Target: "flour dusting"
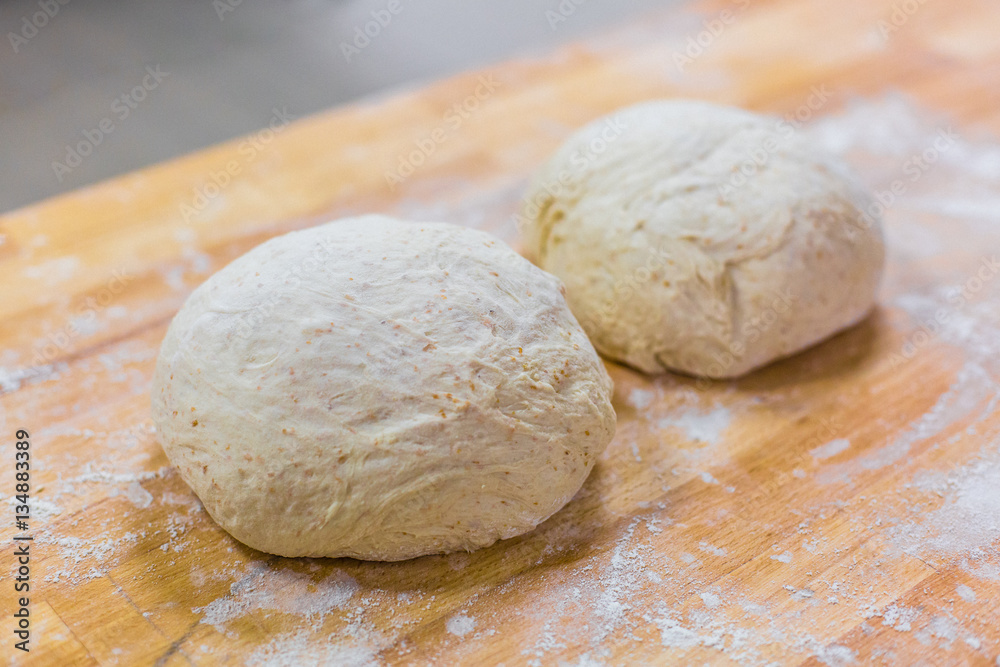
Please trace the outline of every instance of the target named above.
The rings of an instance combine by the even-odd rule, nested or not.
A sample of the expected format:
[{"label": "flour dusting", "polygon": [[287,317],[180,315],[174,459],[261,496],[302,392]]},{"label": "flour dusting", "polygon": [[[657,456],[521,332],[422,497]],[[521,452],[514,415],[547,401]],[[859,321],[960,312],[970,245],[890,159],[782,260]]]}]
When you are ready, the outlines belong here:
[{"label": "flour dusting", "polygon": [[670,417],[660,419],[656,426],[663,429],[674,428],[681,430],[689,440],[707,443],[715,445],[719,443],[723,434],[731,423],[732,416],[728,408],[720,406],[707,412],[689,411]]},{"label": "flour dusting", "polygon": [[218,630],[226,623],[253,611],[264,610],[304,616],[323,615],[342,608],[358,591],[360,587],[355,580],[345,574],[335,571],[320,581],[314,582],[310,576],[285,569],[278,569],[265,566],[232,585],[230,595],[214,601],[205,607],[193,608],[194,612],[202,615],[201,623],[215,626]]},{"label": "flour dusting", "polygon": [[[28,505],[31,519],[44,524],[49,522],[64,512],[63,507],[42,498],[36,495],[30,495],[28,501]],[[21,503],[14,496],[8,498],[7,503],[11,510],[11,514],[14,514],[14,508]]]},{"label": "flour dusting", "polygon": [[277,636],[248,655],[247,665],[258,667],[377,667],[383,663],[377,658],[378,652],[377,647],[351,639],[345,641],[336,637],[317,637],[315,633],[304,631]]}]

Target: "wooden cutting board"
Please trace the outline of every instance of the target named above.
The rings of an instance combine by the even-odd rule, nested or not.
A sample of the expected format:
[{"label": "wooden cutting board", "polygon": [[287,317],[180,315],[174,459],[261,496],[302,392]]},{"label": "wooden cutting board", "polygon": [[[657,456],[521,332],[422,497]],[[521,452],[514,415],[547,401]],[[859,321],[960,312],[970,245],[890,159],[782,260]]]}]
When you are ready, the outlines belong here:
[{"label": "wooden cutting board", "polygon": [[[983,0],[920,0],[824,2],[733,0],[672,9],[540,59],[515,61],[416,90],[286,123],[277,110],[272,129],[0,217],[0,415],[2,492],[13,495],[15,432],[30,432],[33,506],[28,532],[14,529],[14,504],[0,530],[0,569],[16,571],[14,535],[31,535],[30,654],[13,649],[15,598],[9,576],[0,595],[1,657],[25,665],[410,664],[470,665],[813,664],[1000,664],[1000,280],[996,279],[1000,235],[1000,5]],[[149,385],[156,353],[168,322],[191,290],[213,272],[266,238],[347,214],[374,211],[481,227],[516,242],[512,216],[529,175],[573,129],[620,106],[659,96],[699,98],[786,116],[809,139],[844,156],[885,203],[889,258],[878,310],[863,324],[795,357],[734,382],[704,382],[668,375],[652,379],[610,363],[619,420],[617,436],[574,501],[532,533],[480,551],[390,564],[274,557],[243,547],[214,525],[158,447],[149,417]]]}]

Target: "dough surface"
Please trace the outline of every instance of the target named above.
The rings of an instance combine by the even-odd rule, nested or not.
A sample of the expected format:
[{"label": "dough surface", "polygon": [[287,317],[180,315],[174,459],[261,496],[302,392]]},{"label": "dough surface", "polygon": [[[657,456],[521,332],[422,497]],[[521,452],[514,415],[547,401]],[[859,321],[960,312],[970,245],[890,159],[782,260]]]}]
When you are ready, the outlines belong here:
[{"label": "dough surface", "polygon": [[871,215],[871,199],[841,162],[810,145],[788,123],[737,109],[690,101],[654,101],[627,108],[582,128],[541,168],[527,194],[520,218],[528,254],[539,266],[564,280],[569,304],[600,353],[651,374],[669,370],[716,378],[732,378],[808,347],[863,319],[873,306],[884,263],[884,245],[880,218]]},{"label": "dough surface", "polygon": [[170,325],[159,355],[152,391],[153,416],[164,451],[219,525],[249,547],[284,556],[345,556],[373,560],[400,560],[427,554],[479,548],[531,530],[573,498],[615,431],[611,378],[566,304],[560,283],[487,233],[440,223],[407,223],[381,216],[363,216],[273,238],[231,263],[194,291]]}]

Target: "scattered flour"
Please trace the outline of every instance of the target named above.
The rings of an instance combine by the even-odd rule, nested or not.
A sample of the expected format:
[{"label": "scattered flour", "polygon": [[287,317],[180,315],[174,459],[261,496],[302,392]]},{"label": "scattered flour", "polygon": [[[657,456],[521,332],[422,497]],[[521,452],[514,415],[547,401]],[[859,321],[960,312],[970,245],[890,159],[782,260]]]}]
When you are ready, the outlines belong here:
[{"label": "scattered flour", "polygon": [[72,536],[53,538],[47,534],[40,535],[35,539],[39,545],[55,544],[58,558],[63,561],[63,569],[57,569],[50,566],[42,578],[45,582],[78,584],[93,579],[103,577],[117,562],[124,551],[148,534],[144,530],[137,532],[130,531],[117,538],[107,537],[81,538]]},{"label": "scattered flour", "polygon": [[0,395],[14,392],[20,389],[25,382],[35,384],[57,379],[69,368],[65,362],[58,362],[54,364],[48,364],[34,367],[11,369],[0,367]]},{"label": "scattered flour", "polygon": [[296,633],[279,635],[250,654],[247,659],[247,665],[254,667],[377,667],[382,664],[378,659],[378,650],[375,646],[353,640],[344,641],[338,637],[318,637],[314,632],[300,631]]},{"label": "scattered flour", "polygon": [[930,492],[935,496],[942,496],[944,500],[937,509],[925,514],[921,511],[911,520],[904,522],[890,531],[894,541],[908,553],[930,562],[971,555],[975,561],[981,556],[987,556],[993,544],[1000,538],[1000,445],[985,457],[948,473],[942,483]]},{"label": "scattered flour", "polygon": [[[30,495],[28,501],[28,506],[30,509],[30,518],[34,522],[48,523],[54,518],[60,515],[64,510],[61,506],[41,498],[37,495]],[[20,504],[14,496],[10,496],[7,501],[13,513],[13,509]]]},{"label": "scattered flour", "polygon": [[887,606],[881,614],[883,625],[891,627],[900,632],[909,632],[912,628],[912,623],[919,617],[919,610],[911,608],[902,607],[894,603]]},{"label": "scattered flour", "polygon": [[559,660],[558,667],[606,667],[606,663],[603,662],[594,657],[589,653],[585,653],[578,658],[572,661]]},{"label": "scattered flour", "polygon": [[320,581],[314,582],[309,575],[278,567],[265,565],[232,585],[228,596],[216,600],[205,607],[193,608],[193,612],[202,614],[201,622],[213,626],[222,632],[224,624],[253,611],[268,611],[305,616],[324,615],[336,609],[342,609],[360,588],[356,581],[342,572],[335,571]]},{"label": "scattered flour", "polygon": [[645,570],[646,562],[643,553],[652,549],[648,546],[630,546],[636,528],[640,523],[640,518],[634,518],[612,551],[609,565],[605,573],[599,576],[601,591],[593,606],[593,613],[602,621],[591,640],[598,642],[612,633],[628,620],[628,612],[632,609],[630,600],[632,592],[640,588],[645,580],[641,573]]},{"label": "scattered flour", "polygon": [[845,646],[836,644],[832,644],[823,647],[815,653],[815,657],[822,663],[831,667],[843,667],[857,663],[857,652]]},{"label": "scattered flour", "polygon": [[923,442],[939,434],[960,419],[976,419],[989,414],[1000,396],[1000,386],[979,364],[967,361],[959,371],[951,388],[940,397],[928,412],[915,420],[900,434],[888,444],[870,451],[859,457],[843,463],[828,464],[815,475],[820,484],[831,484],[849,480],[852,476],[898,463],[905,464],[905,459],[915,444]]},{"label": "scattered flour", "polygon": [[[825,665],[854,665],[860,660],[853,649],[833,642],[844,628],[817,623],[809,613],[832,603],[852,628],[865,618],[881,618],[883,626],[926,643],[929,662],[942,656],[930,651],[960,642],[989,656],[997,647],[975,636],[953,617],[879,598],[890,585],[876,566],[854,563],[837,564],[833,582],[795,579],[775,600],[756,597],[754,587],[741,582],[721,583],[703,576],[713,558],[697,559],[685,526],[666,522],[672,508],[661,504],[659,515],[621,519],[614,543],[599,553],[581,545],[575,561],[546,570],[534,584],[556,606],[515,611],[546,616],[527,629],[532,664],[563,664],[554,653],[570,646],[587,651],[566,666],[591,667],[620,663],[610,648],[631,641],[658,641],[680,665],[685,650],[708,649],[718,658],[744,666],[814,658]],[[1000,390],[1000,324],[994,298],[999,280],[937,328],[934,340],[963,348],[968,356],[950,391],[903,432],[847,462],[822,465],[817,479],[840,480],[893,465],[909,496],[922,494],[935,503],[928,512],[922,504],[881,528],[832,490],[820,507],[788,507],[801,517],[802,549],[832,564],[845,556],[828,550],[825,536],[809,529],[809,513],[842,512],[848,530],[865,530],[932,564],[952,559],[974,576],[1000,581],[1000,564],[994,557],[1000,525],[1000,443],[986,444],[977,459],[920,484],[907,477],[907,461],[918,444],[932,443],[960,418],[976,422],[995,409]],[[368,590],[342,571],[334,569],[321,578],[282,565],[258,563],[223,596],[193,610],[204,623],[224,633],[228,623],[249,615],[291,614],[310,627],[276,635],[246,656],[247,665],[369,667],[390,647],[405,654],[407,638],[398,627],[377,629],[366,615],[395,617],[403,608],[417,622],[434,597],[423,593]],[[865,152],[885,158],[890,167],[925,149],[933,129],[903,97],[858,101],[840,115],[823,118],[805,131],[839,153]],[[197,502],[167,494],[157,499],[141,483],[163,475],[118,458],[118,452],[153,448],[147,435],[107,443],[117,454],[98,464],[80,463],[56,483],[54,494],[33,503],[33,514],[44,523],[64,513],[54,500],[88,485],[105,485],[131,502],[134,516],[165,505],[204,517]],[[907,194],[901,207],[965,217],[966,229],[995,219],[1000,200],[989,184],[1000,177],[1000,150],[962,142],[934,168],[982,178],[982,192]],[[78,583],[99,576],[147,535],[138,529],[116,537],[83,538],[39,533],[39,545],[53,548],[65,569],[47,568],[42,581]],[[721,444],[733,419],[729,407],[694,408],[688,405],[673,415],[646,414],[648,421],[699,443]],[[890,307],[924,323],[949,302],[950,291],[936,288],[937,276],[930,274],[924,292],[901,294],[893,282],[886,286]],[[895,260],[924,257],[952,239],[908,223],[905,233],[890,231]],[[470,646],[495,632],[487,613],[470,611],[447,618],[445,630]],[[15,391],[25,383],[53,379],[66,367],[0,372],[0,394]],[[648,389],[633,389],[625,400],[638,411],[651,412],[665,385],[652,380]],[[101,355],[92,370],[128,379],[129,356]],[[841,438],[810,450],[811,458],[820,462],[851,450],[851,442]],[[161,529],[170,537],[163,551],[177,550],[188,525],[176,514]],[[737,523],[745,530],[771,530],[749,512],[746,517],[712,516],[722,527]],[[443,576],[459,577],[472,558],[464,554],[446,557]],[[727,550],[702,539],[697,549],[712,556],[728,557]],[[490,592],[499,599],[518,588],[516,575]],[[977,592],[962,583],[954,591],[964,602],[977,602]],[[539,565],[561,550],[537,550],[529,556]],[[318,630],[324,618],[347,624],[333,633]],[[166,279],[180,290],[188,291],[183,271]],[[208,270],[208,258],[191,256],[193,271]],[[480,202],[467,210],[471,222],[482,224]],[[562,589],[542,583],[562,574],[568,581]],[[794,563],[791,551],[768,557],[783,564]],[[538,540],[529,536],[519,544],[529,552]],[[719,482],[708,472],[698,473],[707,484]],[[735,545],[724,532],[711,539]],[[643,452],[653,470],[655,452]],[[977,605],[985,608],[987,595],[981,592]],[[767,569],[781,573],[793,571],[793,567]],[[71,531],[70,516],[59,520]]]},{"label": "scattered flour", "polygon": [[686,649],[699,645],[702,641],[694,631],[684,627],[676,620],[672,618],[659,618],[654,620],[654,622],[660,630],[661,636],[661,643],[666,647]]}]

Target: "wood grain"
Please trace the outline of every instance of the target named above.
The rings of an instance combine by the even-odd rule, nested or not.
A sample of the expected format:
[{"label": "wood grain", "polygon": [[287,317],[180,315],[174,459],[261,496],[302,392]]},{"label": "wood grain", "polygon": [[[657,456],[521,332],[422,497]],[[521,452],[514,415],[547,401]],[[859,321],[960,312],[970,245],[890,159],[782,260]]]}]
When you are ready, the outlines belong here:
[{"label": "wood grain", "polygon": [[[708,2],[670,10],[540,59],[515,61],[411,91],[303,119],[253,138],[261,148],[251,154],[239,140],[0,217],[0,379],[0,418],[6,444],[18,427],[30,430],[33,444],[32,652],[14,652],[6,628],[0,656],[17,665],[389,664],[620,665],[657,664],[995,664],[1000,648],[1000,284],[983,267],[1000,248],[1000,41],[1000,8],[983,0],[769,2]],[[891,254],[878,309],[864,323],[808,351],[735,382],[707,382],[671,375],[652,379],[611,363],[619,432],[578,497],[534,532],[483,550],[391,564],[272,557],[241,546],[213,524],[157,446],[148,411],[149,380],[164,329],[190,290],[227,262],[269,237],[343,215],[371,211],[472,224],[517,242],[512,215],[529,174],[574,128],[617,107],[654,97],[696,97],[801,119],[801,131],[843,154],[877,193],[904,184],[885,214]],[[446,136],[405,181],[392,188],[385,178],[439,127]],[[906,169],[949,127],[960,137],[911,179]],[[676,57],[727,11],[724,29],[679,69]],[[477,93],[485,76],[494,88],[455,126],[448,111]],[[13,572],[12,520],[0,530],[0,568]],[[201,207],[197,199],[233,161],[240,171]],[[7,628],[16,602],[7,584],[0,600],[0,626]],[[0,465],[2,489],[13,489],[12,462]]]}]

